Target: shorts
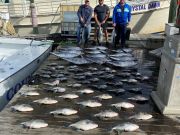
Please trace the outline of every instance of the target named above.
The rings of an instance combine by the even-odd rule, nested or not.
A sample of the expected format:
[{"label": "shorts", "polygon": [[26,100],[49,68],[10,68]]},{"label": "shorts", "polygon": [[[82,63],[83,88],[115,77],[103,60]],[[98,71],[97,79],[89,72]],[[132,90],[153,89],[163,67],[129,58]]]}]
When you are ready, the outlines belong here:
[{"label": "shorts", "polygon": [[[103,25],[102,23],[101,26],[103,29],[103,30],[107,30],[108,24],[106,21]],[[95,25],[96,30],[98,26],[96,22]]]}]

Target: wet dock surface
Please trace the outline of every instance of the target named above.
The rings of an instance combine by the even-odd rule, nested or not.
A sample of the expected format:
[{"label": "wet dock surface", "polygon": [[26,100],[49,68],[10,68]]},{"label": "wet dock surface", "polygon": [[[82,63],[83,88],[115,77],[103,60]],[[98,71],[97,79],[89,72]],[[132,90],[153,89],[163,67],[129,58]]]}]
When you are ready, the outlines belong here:
[{"label": "wet dock surface", "polygon": [[[174,120],[159,113],[159,112],[152,101],[150,97],[151,92],[156,89],[157,85],[158,72],[159,68],[156,64],[155,59],[149,56],[146,50],[137,49],[133,51],[134,56],[138,59],[138,63],[137,70],[131,69],[130,70],[110,67],[111,71],[104,69],[109,66],[103,65],[92,64],[83,66],[78,66],[79,71],[69,71],[68,68],[73,65],[52,55],[46,60],[40,68],[35,74],[33,83],[28,87],[37,87],[35,90],[41,94],[38,96],[30,96],[26,97],[19,94],[19,92],[27,91],[27,88],[22,88],[16,95],[13,99],[1,113],[0,111],[0,134],[5,135],[19,135],[23,134],[30,135],[50,135],[48,134],[57,135],[108,135],[110,134],[115,135],[116,133],[111,131],[112,127],[125,122],[131,122],[136,124],[140,127],[138,130],[131,132],[122,132],[121,135],[176,135],[180,134],[180,122]],[[66,91],[63,93],[54,93],[46,91],[45,89],[53,87],[42,84],[48,82],[53,82],[56,78],[46,78],[40,77],[43,69],[51,68],[50,66],[46,66],[51,63],[58,63],[58,66],[63,65],[66,69],[60,69],[52,71],[52,74],[58,74],[63,73],[67,77],[67,81],[62,81],[58,86],[66,88]],[[94,72],[100,71],[104,71],[104,74],[113,74],[115,78],[109,79],[100,77],[103,75],[96,74],[86,79],[99,78],[99,82],[92,82],[89,84],[84,84],[79,88],[74,88],[66,85],[69,85],[67,84],[80,83],[85,80],[78,80],[73,78],[77,74],[87,72],[87,71]],[[126,78],[138,79],[140,77],[136,74],[141,73],[141,77],[146,76],[150,78],[146,80],[139,79],[137,83],[128,83],[124,82],[122,86],[116,86],[108,85],[107,89],[101,90],[96,89],[91,87],[92,85],[97,84],[109,84],[106,82],[111,82],[120,81],[127,77],[117,76],[117,73],[121,73],[124,72],[129,72],[131,75]],[[83,119],[88,119],[93,121],[98,124],[98,128],[87,131],[78,131],[68,127],[71,124]],[[37,129],[26,129],[21,126],[20,123],[31,120],[33,119],[41,119],[48,123],[48,127]],[[50,111],[53,111],[59,108],[64,108],[67,107],[72,108],[78,110],[77,114],[70,116],[54,116],[49,114]],[[148,102],[140,103],[128,100],[128,98],[136,95],[138,95],[127,90],[132,88],[141,88],[142,95],[149,98]],[[114,98],[107,100],[98,100],[93,97],[104,93],[108,93],[107,90],[113,89],[121,88],[125,89],[125,93],[121,94],[116,94],[110,93]],[[120,116],[110,119],[106,119],[104,120],[94,117],[94,113],[95,114],[107,109],[110,109],[118,113]],[[23,104],[23,103],[32,105],[31,106],[35,109],[31,112],[12,112],[10,107],[17,104]],[[93,99],[98,101],[103,104],[101,107],[91,108],[81,106],[76,103],[78,102],[88,100]],[[134,104],[136,108],[130,109],[126,109],[119,110],[111,106],[111,104],[117,103],[122,101],[128,101]],[[153,118],[146,120],[141,120],[127,119],[131,116],[139,112],[145,112],[153,115]],[[40,105],[32,101],[40,99],[45,97],[49,97],[58,100],[58,103],[50,105]],[[79,98],[70,100],[66,100],[58,97],[59,96],[65,94],[75,93],[79,95]],[[79,90],[85,89],[83,88],[92,88],[95,92],[91,94],[80,94],[76,92]],[[97,71],[93,71],[93,68],[97,68]],[[116,72],[111,72],[112,70],[116,70]]]}]

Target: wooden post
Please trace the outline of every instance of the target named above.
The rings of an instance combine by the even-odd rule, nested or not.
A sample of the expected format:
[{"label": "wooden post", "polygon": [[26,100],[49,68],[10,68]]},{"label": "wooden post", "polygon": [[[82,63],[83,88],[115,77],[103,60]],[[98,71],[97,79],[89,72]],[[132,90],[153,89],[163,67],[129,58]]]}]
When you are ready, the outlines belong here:
[{"label": "wooden post", "polygon": [[30,4],[31,14],[32,23],[33,29],[33,34],[38,34],[39,33],[38,28],[38,22],[36,12],[34,0],[30,0]]}]

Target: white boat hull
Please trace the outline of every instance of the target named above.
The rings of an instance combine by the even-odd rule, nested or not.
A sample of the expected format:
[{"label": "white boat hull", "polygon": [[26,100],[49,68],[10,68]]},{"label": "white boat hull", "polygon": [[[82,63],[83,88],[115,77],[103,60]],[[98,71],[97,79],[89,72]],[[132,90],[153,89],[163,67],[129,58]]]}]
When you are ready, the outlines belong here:
[{"label": "white boat hull", "polygon": [[[1,66],[4,64],[4,70],[2,66],[1,68],[0,81],[0,110],[2,110],[5,106],[13,97],[22,86],[29,80],[31,76],[36,70],[40,65],[46,58],[51,50],[51,44],[47,45],[41,46],[31,46],[31,47],[27,45],[28,47],[21,50],[21,49],[11,56],[9,56],[1,62]],[[9,68],[5,63],[11,62],[10,59],[11,59],[16,62],[11,63],[14,68],[10,70],[8,69],[6,68]],[[29,50],[26,52],[27,56],[23,56],[23,53],[20,52],[23,50]],[[22,61],[20,57],[29,57],[29,56],[32,58],[24,58],[27,59],[26,61],[22,58]],[[39,49],[38,53],[34,51],[37,50]],[[17,63],[19,66],[14,65]],[[22,53],[22,56],[18,56],[21,55]],[[18,59],[20,60],[15,60]]]}]

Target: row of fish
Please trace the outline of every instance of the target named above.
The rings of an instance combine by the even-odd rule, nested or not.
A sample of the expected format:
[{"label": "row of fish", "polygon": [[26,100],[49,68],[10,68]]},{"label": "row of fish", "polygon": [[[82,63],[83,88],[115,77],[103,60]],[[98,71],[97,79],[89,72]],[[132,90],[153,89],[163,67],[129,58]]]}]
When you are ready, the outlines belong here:
[{"label": "row of fish", "polygon": [[137,63],[136,59],[133,57],[132,50],[130,49],[123,49],[115,50],[109,51],[111,50],[107,50],[107,48],[102,46],[98,46],[100,47],[85,48],[85,50],[80,49],[82,48],[76,47],[72,47],[60,48],[62,49],[58,52],[52,52],[52,54],[57,56],[65,60],[78,65],[85,64],[89,64],[93,63],[102,64],[106,63],[117,67],[132,67],[138,64]]}]

